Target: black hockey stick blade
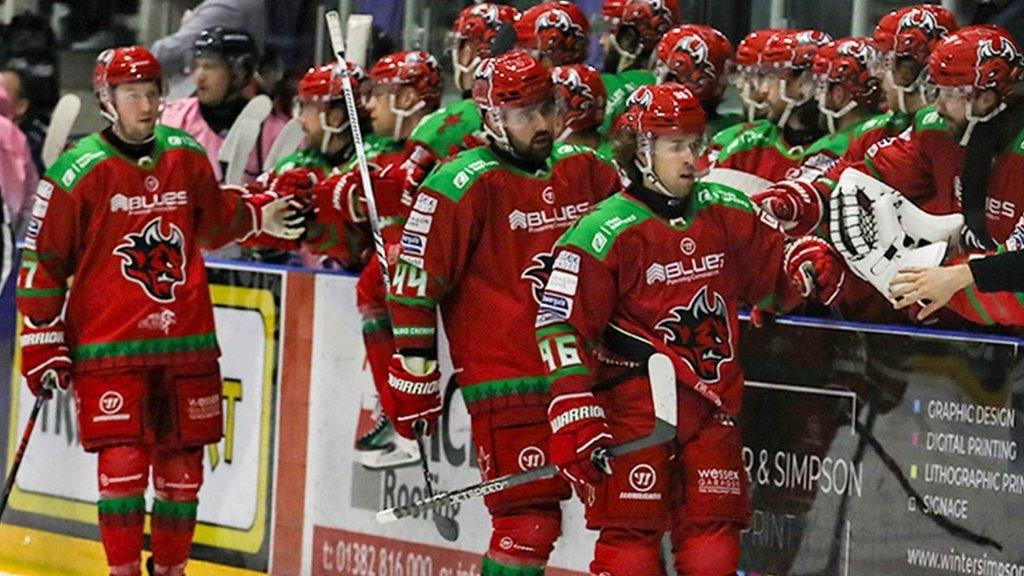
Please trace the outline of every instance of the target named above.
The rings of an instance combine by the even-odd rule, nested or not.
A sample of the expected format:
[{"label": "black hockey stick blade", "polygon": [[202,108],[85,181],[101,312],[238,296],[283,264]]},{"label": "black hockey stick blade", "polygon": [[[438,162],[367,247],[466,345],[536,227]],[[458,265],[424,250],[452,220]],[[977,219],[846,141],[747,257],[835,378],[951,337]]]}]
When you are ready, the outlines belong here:
[{"label": "black hockey stick blade", "polygon": [[[648,361],[650,384],[656,420],[651,435],[614,446],[607,450],[606,457],[612,458],[641,450],[648,447],[669,442],[675,438],[677,421],[676,378],[671,360],[662,354],[653,354]],[[557,474],[557,469],[553,464],[519,473],[507,475],[460,489],[442,493],[402,506],[389,508],[378,512],[376,518],[379,523],[390,523],[402,518],[415,515],[453,503],[457,503],[535,481],[552,477]]]},{"label": "black hockey stick blade", "polygon": [[[414,431],[420,455],[420,464],[425,483],[425,493],[428,498],[434,495],[433,484],[427,459],[427,454],[424,439],[424,433],[426,426],[416,426]],[[433,521],[438,532],[445,540],[453,542],[457,540],[459,535],[459,526],[454,519],[438,513],[433,514]],[[425,424],[425,422],[421,421],[416,424]]]}]

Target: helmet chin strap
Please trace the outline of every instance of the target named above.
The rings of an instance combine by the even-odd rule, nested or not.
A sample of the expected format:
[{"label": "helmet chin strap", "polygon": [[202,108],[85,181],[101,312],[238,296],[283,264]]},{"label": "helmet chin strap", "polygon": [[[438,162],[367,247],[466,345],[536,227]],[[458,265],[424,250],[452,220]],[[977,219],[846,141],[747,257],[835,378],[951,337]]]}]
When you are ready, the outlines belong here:
[{"label": "helmet chin strap", "polygon": [[637,52],[631,52],[622,47],[618,42],[615,34],[610,35],[610,43],[619,55],[619,59],[617,67],[617,72],[621,72],[625,70],[637,60],[642,50],[642,46],[638,44]]},{"label": "helmet chin strap", "polygon": [[419,100],[413,107],[408,110],[397,108],[395,104],[396,100],[396,94],[392,93],[389,96],[389,106],[390,110],[396,117],[395,126],[393,130],[393,140],[399,143],[404,122],[407,118],[415,114],[423,108],[427,103],[423,100]]},{"label": "helmet chin strap", "polygon": [[[503,151],[517,157],[519,156],[515,151],[511,144],[504,126],[504,121],[500,116],[500,112],[494,112],[489,109],[486,113],[490,118],[491,122],[484,121],[482,124],[485,135],[491,139]],[[498,131],[491,127],[491,123],[498,125]]]},{"label": "helmet chin strap", "polygon": [[836,120],[843,117],[851,111],[858,105],[854,99],[847,103],[844,107],[837,111],[828,108],[827,101],[827,92],[823,91],[818,96],[817,101],[817,105],[819,112],[826,116],[829,133],[836,134]]},{"label": "helmet chin strap", "polygon": [[917,92],[924,100],[925,96],[925,77],[926,69],[922,69],[917,78],[909,86],[902,86],[895,81],[892,70],[886,70],[885,74],[888,82],[897,89],[897,99],[900,112],[905,113],[909,113],[906,102],[906,96]]},{"label": "helmet chin strap", "polygon": [[962,147],[966,146],[969,142],[972,134],[977,124],[988,122],[1008,107],[1005,101],[1001,102],[997,107],[987,114],[983,116],[975,116],[973,113],[973,100],[966,101],[965,114],[968,121],[967,127],[958,144]]},{"label": "helmet chin strap", "polygon": [[793,111],[799,106],[809,101],[813,95],[813,93],[799,99],[790,98],[787,94],[787,89],[788,81],[785,79],[780,79],[780,98],[786,103],[786,107],[777,124],[781,128],[785,127]]},{"label": "helmet chin strap", "polygon": [[638,137],[638,150],[640,153],[640,157],[634,158],[634,163],[643,177],[654,185],[657,192],[667,196],[674,197],[674,194],[672,194],[655,172],[653,168],[653,161],[651,149],[651,144],[648,138],[644,137]]},{"label": "helmet chin strap", "polygon": [[570,137],[574,132],[572,128],[566,126],[559,135],[554,139],[557,141],[564,141]]},{"label": "helmet chin strap", "polygon": [[452,54],[452,58],[454,73],[454,82],[458,91],[463,91],[469,89],[469,88],[462,86],[462,82],[461,79],[463,74],[467,74],[471,75],[475,73],[476,69],[482,60],[482,58],[477,55],[475,55],[468,65],[464,66],[459,62],[459,50],[453,50]]},{"label": "helmet chin strap", "polygon": [[757,111],[764,110],[767,106],[767,102],[760,102],[756,101],[750,96],[751,90],[749,82],[745,82],[740,92],[741,99],[746,108],[748,122],[754,122]]},{"label": "helmet chin strap", "polygon": [[350,120],[346,118],[338,127],[330,126],[327,120],[327,111],[319,111],[319,117],[320,127],[324,133],[320,145],[320,150],[322,154],[327,154],[331,138],[348,130],[350,124]]}]

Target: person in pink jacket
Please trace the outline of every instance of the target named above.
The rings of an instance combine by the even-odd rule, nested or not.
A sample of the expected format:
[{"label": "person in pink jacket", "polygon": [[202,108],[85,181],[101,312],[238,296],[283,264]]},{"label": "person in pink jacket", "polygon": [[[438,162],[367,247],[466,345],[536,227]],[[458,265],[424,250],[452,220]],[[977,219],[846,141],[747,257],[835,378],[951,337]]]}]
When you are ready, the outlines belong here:
[{"label": "person in pink jacket", "polygon": [[3,205],[7,212],[7,218],[1,221],[9,222],[17,237],[22,237],[24,226],[32,207],[32,202],[39,177],[31,156],[31,152],[26,136],[11,118],[13,107],[10,97],[4,88],[0,88],[0,195],[3,199]]},{"label": "person in pink jacket", "polygon": [[[185,130],[199,141],[206,150],[216,177],[222,181],[222,172],[218,156],[225,137],[238,116],[249,100],[246,96],[247,88],[252,82],[259,56],[258,49],[252,37],[247,32],[216,27],[202,32],[194,42],[191,67],[196,83],[196,92],[192,97],[167,102],[161,120],[163,124]],[[288,119],[272,113],[264,122],[262,131],[246,167],[244,182],[251,182],[262,172],[263,163],[271,147]]]}]

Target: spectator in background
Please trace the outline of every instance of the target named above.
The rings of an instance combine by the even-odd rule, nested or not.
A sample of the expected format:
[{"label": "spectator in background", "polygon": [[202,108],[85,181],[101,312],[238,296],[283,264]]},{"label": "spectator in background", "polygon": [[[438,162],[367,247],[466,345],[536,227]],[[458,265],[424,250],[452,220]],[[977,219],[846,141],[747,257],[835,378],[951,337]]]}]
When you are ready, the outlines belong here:
[{"label": "spectator in background", "polygon": [[201,32],[220,26],[225,28],[245,31],[254,39],[258,47],[262,47],[266,34],[267,12],[267,0],[205,0],[183,18],[181,27],[173,34],[156,41],[152,47],[152,52],[159,60],[167,75],[168,96],[172,98],[188,96],[195,87],[191,77],[185,71],[194,42]]},{"label": "spectator in background", "polygon": [[19,126],[27,139],[31,154],[32,160],[38,173],[42,174],[45,170],[41,156],[42,148],[47,132],[49,121],[50,106],[45,106],[36,99],[40,89],[38,80],[27,73],[24,68],[7,67],[0,70],[0,88],[6,91],[9,98],[10,113],[5,115]]},{"label": "spectator in background", "polygon": [[36,168],[32,161],[31,154],[26,137],[10,117],[13,106],[13,102],[5,89],[0,86],[0,195],[5,209],[17,237],[21,237],[39,178]]},{"label": "spectator in background", "polygon": [[[259,55],[254,39],[244,31],[216,27],[202,32],[194,42],[189,66],[197,87],[194,96],[168,102],[162,116],[161,123],[188,131],[205,147],[216,177],[222,179],[221,167],[218,158],[224,138],[255,91],[250,89],[254,82]],[[261,173],[263,161],[288,118],[273,113],[264,123],[260,136],[246,168],[246,181],[253,180]]]}]

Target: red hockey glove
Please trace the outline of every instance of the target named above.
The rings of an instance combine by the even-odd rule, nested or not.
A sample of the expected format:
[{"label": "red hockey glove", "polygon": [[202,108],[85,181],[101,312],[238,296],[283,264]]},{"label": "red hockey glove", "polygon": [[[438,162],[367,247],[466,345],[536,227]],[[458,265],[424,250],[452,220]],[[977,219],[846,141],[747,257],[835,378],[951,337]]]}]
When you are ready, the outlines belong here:
[{"label": "red hockey glove", "polygon": [[784,256],[784,266],[786,272],[805,298],[815,295],[826,306],[831,305],[839,294],[845,281],[846,273],[846,265],[836,251],[824,239],[814,236],[804,236],[793,241],[787,249]]},{"label": "red hockey glove", "polygon": [[405,438],[414,439],[416,434],[416,423],[421,420],[426,424],[425,435],[429,435],[433,432],[442,410],[440,392],[440,374],[436,367],[436,361],[427,359],[424,363],[428,369],[425,374],[414,374],[419,370],[410,370],[410,365],[416,358],[407,359],[397,354],[392,356],[389,368],[388,387],[381,391],[382,406],[389,419],[393,422],[396,432]]},{"label": "red hockey glove", "polygon": [[[243,200],[249,205],[253,219],[253,232],[258,236],[267,236],[276,240],[294,241],[299,239],[305,232],[308,225],[314,214],[314,209],[309,199],[297,195],[279,196],[272,191],[244,196]],[[262,246],[273,242],[257,242]],[[295,249],[290,244],[287,249]]]},{"label": "red hockey glove", "polygon": [[268,190],[275,193],[280,197],[295,195],[301,197],[308,197],[312,192],[313,187],[320,181],[320,175],[318,171],[307,168],[296,168],[287,171],[279,175],[271,181]]},{"label": "red hockey glove", "polygon": [[561,394],[553,398],[548,409],[548,417],[552,432],[550,443],[551,462],[558,467],[560,474],[574,484],[595,484],[600,482],[604,476],[611,473],[611,465],[607,458],[594,458],[595,451],[611,446],[614,442],[603,408],[591,392]]},{"label": "red hockey glove", "polygon": [[357,169],[333,175],[320,182],[314,187],[312,196],[317,215],[317,221],[325,225],[339,227],[349,223],[358,223],[367,222],[368,216],[365,201],[362,196],[361,177]]},{"label": "red hockey glove", "polygon": [[68,348],[65,342],[64,324],[59,317],[48,324],[37,326],[27,317],[25,317],[20,339],[22,357],[21,364],[21,371],[34,395],[50,398],[55,387],[65,391],[69,386],[72,364]]},{"label": "red hockey glove", "polygon": [[403,193],[409,205],[415,196],[417,190],[438,161],[437,155],[424,145],[414,141],[409,141],[405,159],[398,168],[404,178]]},{"label": "red hockey glove", "polygon": [[809,234],[820,224],[823,211],[823,203],[816,189],[812,184],[802,181],[781,181],[752,196],[751,200],[762,209],[779,221],[784,231],[791,237],[797,237]]}]

